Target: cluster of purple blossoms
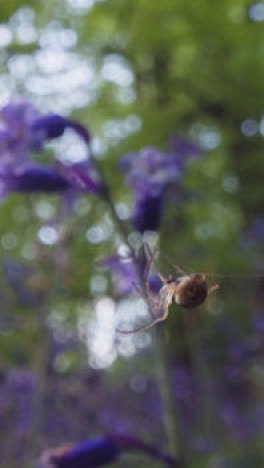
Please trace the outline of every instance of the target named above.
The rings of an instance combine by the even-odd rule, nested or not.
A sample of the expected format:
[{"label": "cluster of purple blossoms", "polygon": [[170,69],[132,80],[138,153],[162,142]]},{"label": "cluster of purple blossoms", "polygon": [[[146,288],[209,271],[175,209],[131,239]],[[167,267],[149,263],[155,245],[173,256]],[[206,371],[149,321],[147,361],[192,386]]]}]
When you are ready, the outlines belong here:
[{"label": "cluster of purple blossoms", "polygon": [[72,189],[78,191],[100,193],[102,188],[97,176],[92,169],[92,164],[88,162],[67,166],[57,163],[48,166],[34,162],[29,155],[33,152],[39,152],[43,150],[45,142],[62,136],[68,127],[76,132],[85,143],[89,145],[90,137],[85,127],[75,121],[56,114],[41,115],[32,105],[24,101],[19,101],[5,105],[0,111],[0,195],[4,196],[10,192],[65,192]]},{"label": "cluster of purple blossoms", "polygon": [[[159,229],[161,222],[164,203],[169,188],[174,186],[179,194],[182,186],[182,177],[187,163],[190,158],[200,155],[200,151],[199,147],[188,140],[181,137],[177,137],[171,141],[170,151],[166,154],[162,153],[153,147],[148,147],[137,153],[129,153],[122,157],[119,163],[120,170],[124,174],[126,183],[133,192],[135,201],[132,219],[133,226],[141,233],[145,231],[154,231]],[[138,283],[145,276],[146,258],[138,259],[138,263],[137,267],[132,259],[114,255],[104,260],[103,265],[111,270],[113,274],[114,285],[116,294],[120,296],[128,294],[133,288],[133,284]],[[150,287],[153,292],[157,293],[161,286],[161,282],[158,276],[153,274],[149,278]]]},{"label": "cluster of purple blossoms", "polygon": [[168,189],[173,185],[179,189],[181,186],[182,176],[188,160],[200,154],[200,150],[198,146],[181,137],[177,137],[172,141],[170,149],[168,153],[164,154],[153,147],[148,147],[142,150],[138,153],[130,153],[124,156],[120,162],[120,169],[125,175],[126,184],[133,190],[135,200],[132,221],[135,228],[142,233],[147,230],[154,231],[159,229],[161,221],[164,203]]},{"label": "cluster of purple blossoms", "polygon": [[[31,153],[42,151],[47,141],[61,137],[69,127],[89,146],[90,135],[84,126],[74,120],[55,114],[42,115],[29,103],[22,101],[7,104],[0,111],[0,195],[4,196],[10,192],[66,192],[70,190],[102,194],[104,189],[89,159],[84,163],[67,166],[57,163],[48,166],[34,162],[31,157]],[[133,216],[133,225],[141,233],[147,230],[157,230],[160,226],[165,198],[169,187],[173,185],[179,189],[184,169],[189,158],[197,155],[201,152],[197,146],[185,139],[178,137],[173,140],[168,154],[164,154],[151,147],[144,149],[137,154],[131,153],[124,156],[120,162],[120,169],[125,175],[126,182],[134,193],[135,201]]]}]

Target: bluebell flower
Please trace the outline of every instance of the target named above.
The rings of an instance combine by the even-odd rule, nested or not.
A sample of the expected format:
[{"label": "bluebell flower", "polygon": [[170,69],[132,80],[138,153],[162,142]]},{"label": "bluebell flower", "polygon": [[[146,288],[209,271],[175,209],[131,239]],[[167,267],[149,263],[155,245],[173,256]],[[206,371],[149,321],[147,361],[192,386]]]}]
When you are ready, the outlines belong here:
[{"label": "bluebell flower", "polygon": [[25,193],[43,192],[46,193],[63,193],[70,190],[74,190],[75,192],[92,193],[100,194],[102,187],[98,180],[89,173],[83,165],[81,168],[79,164],[65,167],[59,165],[55,166],[46,166],[32,163],[20,167],[0,172],[0,197],[3,197],[12,192]]},{"label": "bluebell flower", "polygon": [[11,171],[0,174],[0,181],[1,193],[5,195],[6,193],[13,192],[63,192],[71,187],[70,182],[54,168],[33,164]]},{"label": "bluebell flower", "polygon": [[68,120],[62,116],[57,114],[48,114],[38,118],[33,121],[31,125],[32,131],[41,134],[42,132],[44,139],[53,139],[62,136],[64,132],[68,125]]},{"label": "bluebell flower", "polygon": [[179,461],[168,455],[152,445],[144,443],[138,439],[133,437],[116,434],[89,440],[72,447],[60,448],[46,452],[42,458],[42,460],[48,464],[42,463],[42,466],[51,466],[55,468],[87,468],[100,466],[115,462],[122,453],[133,451],[138,451],[150,456],[161,461],[168,466],[176,466],[180,468],[181,465]]},{"label": "bluebell flower", "polygon": [[135,198],[132,220],[134,226],[138,231],[142,233],[147,230],[158,230],[161,224],[164,201],[168,189],[171,185],[177,188],[181,187],[183,172],[189,158],[200,154],[199,148],[189,141],[182,138],[177,138],[167,154],[162,153],[154,147],[148,147],[142,150],[138,153],[130,153],[121,158],[119,165],[120,169],[124,174],[127,185],[132,189]]},{"label": "bluebell flower", "polygon": [[159,292],[160,290],[163,285],[163,284],[160,278],[157,274],[153,273],[152,272],[149,276],[148,280],[150,289],[153,293],[154,294],[160,293]]},{"label": "bluebell flower", "polygon": [[46,166],[34,163],[29,157],[29,153],[36,150],[42,151],[45,141],[62,136],[66,128],[72,128],[88,145],[90,138],[89,132],[83,125],[75,121],[56,114],[41,115],[32,105],[24,101],[8,103],[0,111],[0,195],[4,196],[11,192],[65,192],[71,190],[79,192],[102,194],[104,190],[96,172],[90,161],[68,166],[58,165]]},{"label": "bluebell flower", "polygon": [[50,461],[55,468],[84,468],[101,466],[115,461],[119,453],[119,450],[116,443],[106,437],[99,437],[95,439],[86,441],[72,448],[67,450],[63,453],[58,455],[50,455]]},{"label": "bluebell flower", "polygon": [[177,161],[172,158],[168,157],[153,147],[146,147],[138,153],[130,153],[121,158],[119,165],[121,171],[125,174],[125,178],[128,185],[135,192],[147,192],[152,195],[156,195],[160,193],[168,183],[180,180],[180,173]]},{"label": "bluebell flower", "polygon": [[133,284],[138,282],[138,277],[136,267],[132,260],[129,258],[125,258],[118,255],[112,255],[112,256],[105,258],[101,263],[102,266],[107,268],[111,270],[112,274],[113,281],[115,293],[117,296],[121,296],[126,295],[133,290]]},{"label": "bluebell flower", "polygon": [[36,109],[30,104],[24,101],[23,101],[6,104],[0,111],[0,166],[2,170],[6,167],[17,165],[16,166],[27,161],[29,151],[40,150],[42,149],[44,141],[43,135],[35,132],[32,128],[32,124],[40,115]]},{"label": "bluebell flower", "polygon": [[15,101],[9,103],[0,109],[0,165],[2,169],[11,165],[23,163],[28,160],[28,154],[33,151],[42,151],[45,141],[62,136],[64,132],[67,128],[71,128],[88,144],[90,140],[90,135],[86,128],[78,122],[57,114],[52,114],[42,115],[29,103],[25,101]]},{"label": "bluebell flower", "polygon": [[31,127],[33,131],[42,135],[46,139],[54,139],[62,136],[66,129],[69,128],[73,129],[87,144],[90,140],[90,136],[89,133],[84,126],[77,122],[71,119],[62,116],[58,114],[47,114],[36,119],[32,122]]},{"label": "bluebell flower", "polygon": [[143,193],[136,196],[135,201],[134,209],[132,217],[133,226],[137,229],[136,230],[142,233],[147,230],[155,231],[159,229],[161,222],[163,207],[164,194],[161,192],[160,194],[154,195]]},{"label": "bluebell flower", "polygon": [[[104,259],[101,263],[101,265],[111,270],[112,274],[115,293],[118,296],[122,296],[126,295],[135,290],[135,284],[139,284],[140,282],[138,271],[132,259],[128,257],[122,257],[118,255],[114,255]],[[151,273],[148,278],[151,291],[153,291],[154,294],[159,292],[160,288],[162,287],[162,283],[159,277],[155,274]],[[141,264],[141,270],[144,277],[146,263],[144,258]]]}]

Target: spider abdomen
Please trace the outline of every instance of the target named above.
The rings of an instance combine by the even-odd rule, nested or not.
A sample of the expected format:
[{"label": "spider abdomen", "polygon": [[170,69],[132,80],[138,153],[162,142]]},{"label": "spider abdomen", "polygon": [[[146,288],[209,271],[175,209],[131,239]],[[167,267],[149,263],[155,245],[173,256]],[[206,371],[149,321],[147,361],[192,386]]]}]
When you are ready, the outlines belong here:
[{"label": "spider abdomen", "polygon": [[176,303],[180,305],[185,308],[191,308],[196,307],[202,304],[205,300],[207,296],[208,292],[208,288],[206,280],[204,275],[200,274],[193,274],[193,275],[182,277],[179,283],[175,288],[174,298]]}]

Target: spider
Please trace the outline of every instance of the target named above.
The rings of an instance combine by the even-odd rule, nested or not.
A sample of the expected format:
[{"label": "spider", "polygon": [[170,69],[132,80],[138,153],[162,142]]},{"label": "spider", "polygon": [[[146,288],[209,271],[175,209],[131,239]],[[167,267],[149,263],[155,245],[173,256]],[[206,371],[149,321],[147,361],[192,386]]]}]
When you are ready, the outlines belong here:
[{"label": "spider", "polygon": [[197,307],[205,301],[208,295],[219,289],[219,285],[215,284],[209,287],[207,282],[206,275],[202,273],[195,273],[188,275],[179,267],[174,265],[174,266],[179,275],[175,276],[169,275],[166,279],[160,272],[156,272],[162,283],[162,285],[158,293],[153,293],[150,288],[149,277],[155,258],[155,252],[151,252],[148,245],[144,244],[146,255],[148,259],[146,277],[143,290],[138,285],[134,284],[135,288],[141,297],[148,303],[150,311],[152,315],[152,321],[144,325],[133,330],[123,330],[117,329],[118,332],[125,334],[130,334],[149,329],[157,323],[163,321],[168,317],[169,307],[174,299],[175,303],[185,308],[192,308]]}]

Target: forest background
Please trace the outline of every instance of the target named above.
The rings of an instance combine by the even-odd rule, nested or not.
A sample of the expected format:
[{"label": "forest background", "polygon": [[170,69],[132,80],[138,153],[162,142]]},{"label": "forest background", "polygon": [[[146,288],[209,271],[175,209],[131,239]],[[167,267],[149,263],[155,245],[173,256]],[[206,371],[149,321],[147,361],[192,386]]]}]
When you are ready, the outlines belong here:
[{"label": "forest background", "polygon": [[[0,102],[2,106],[22,99],[31,103],[43,114],[55,113],[82,123],[89,131],[94,157],[103,174],[120,221],[129,226],[132,214],[129,242],[138,250],[143,238],[151,243],[158,240],[160,255],[157,268],[167,275],[172,272],[172,262],[188,272],[203,271],[221,287],[196,314],[173,306],[166,322],[158,326],[162,336],[157,337],[154,331],[125,336],[116,333],[115,328],[122,320],[127,329],[148,320],[146,308],[133,287],[130,272],[104,260],[118,254],[124,259],[129,253],[107,203],[94,193],[77,194],[73,199],[51,193],[24,193],[10,187],[0,206],[0,284],[1,304],[0,327],[0,460],[3,467],[25,467],[45,449],[70,441],[74,443],[111,432],[133,434],[163,450],[188,459],[188,466],[196,468],[263,466],[263,432],[264,410],[263,392],[264,314],[263,299],[264,217],[263,213],[264,135],[264,3],[242,0],[200,1],[166,0],[157,3],[150,0],[47,0],[43,2],[14,0],[0,1]],[[141,154],[144,148],[163,153],[165,159],[176,153],[184,168],[179,179],[169,187],[156,226],[139,226],[133,217],[137,196],[120,170],[120,158],[129,153]],[[84,161],[88,153],[84,141],[68,128],[61,136],[47,143],[45,150],[31,156],[38,163],[67,165]],[[146,454],[124,454],[114,466],[144,466]],[[226,275],[215,280],[214,275]]]}]

